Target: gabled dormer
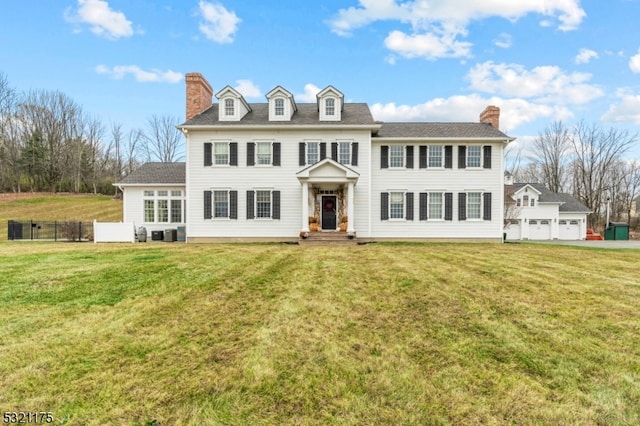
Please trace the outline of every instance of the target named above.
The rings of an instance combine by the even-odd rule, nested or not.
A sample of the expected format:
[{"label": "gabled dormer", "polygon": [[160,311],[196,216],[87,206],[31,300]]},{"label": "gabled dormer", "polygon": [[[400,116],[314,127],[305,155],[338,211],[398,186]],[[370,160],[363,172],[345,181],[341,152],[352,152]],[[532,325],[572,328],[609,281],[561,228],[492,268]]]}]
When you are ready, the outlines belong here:
[{"label": "gabled dormer", "polygon": [[280,86],[278,86],[266,94],[269,106],[269,121],[290,121],[293,115],[297,111],[297,107],[293,95],[285,89]]},{"label": "gabled dormer", "polygon": [[514,194],[513,197],[516,202],[516,207],[535,207],[538,203],[542,192],[534,187],[533,185],[527,184],[518,189]]},{"label": "gabled dormer", "polygon": [[317,94],[317,99],[319,115],[319,121],[341,121],[341,115],[344,102],[344,95],[332,86],[328,86]]},{"label": "gabled dormer", "polygon": [[240,121],[251,109],[249,105],[241,94],[236,90],[230,86],[227,86],[215,95],[219,102],[219,121]]}]

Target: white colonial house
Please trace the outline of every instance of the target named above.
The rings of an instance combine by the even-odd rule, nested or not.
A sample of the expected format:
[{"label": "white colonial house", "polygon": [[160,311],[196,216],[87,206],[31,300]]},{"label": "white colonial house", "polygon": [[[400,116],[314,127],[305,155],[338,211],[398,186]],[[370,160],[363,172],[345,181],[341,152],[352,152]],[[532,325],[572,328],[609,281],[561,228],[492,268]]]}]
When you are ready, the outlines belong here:
[{"label": "white colonial house", "polygon": [[330,85],[317,94],[317,103],[297,103],[290,92],[279,85],[269,92],[264,103],[248,103],[239,92],[228,86],[215,93],[200,73],[186,74],[186,121],[178,127],[186,136],[186,163],[167,164],[155,163],[146,164],[117,184],[124,192],[124,220],[151,229],[183,228],[187,242],[250,240],[296,241],[319,226],[322,232],[337,232],[341,229],[359,240],[502,240],[504,208],[503,175],[503,155],[505,147],[513,139],[499,130],[499,108],[490,105],[481,113],[479,122],[422,122],[382,123],[374,120],[367,104],[345,102],[343,93]]},{"label": "white colonial house", "polygon": [[547,189],[544,185],[536,183],[519,183],[513,184],[508,181],[505,185],[505,223],[506,240],[586,240],[587,228],[587,217],[591,210],[567,193],[554,193]]}]

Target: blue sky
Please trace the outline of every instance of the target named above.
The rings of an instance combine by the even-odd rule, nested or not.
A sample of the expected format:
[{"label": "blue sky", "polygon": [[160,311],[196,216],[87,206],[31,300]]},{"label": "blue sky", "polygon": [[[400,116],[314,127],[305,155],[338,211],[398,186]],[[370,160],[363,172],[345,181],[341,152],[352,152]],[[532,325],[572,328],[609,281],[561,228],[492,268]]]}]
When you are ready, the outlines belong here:
[{"label": "blue sky", "polygon": [[[369,103],[375,119],[386,121],[477,121],[480,110],[490,103],[501,107],[501,128],[523,146],[555,119],[570,124],[583,120],[640,133],[640,0],[423,0],[281,1],[127,0],[4,0],[0,21],[0,71],[15,90],[60,90],[105,124],[120,123],[126,128],[143,127],[152,114],[184,118],[184,73],[200,71],[217,91],[228,85],[235,87],[251,102],[265,102],[264,94],[279,84],[294,94],[297,102],[313,102],[316,92],[330,84],[342,91],[348,101]],[[630,157],[640,159],[640,147]]]}]

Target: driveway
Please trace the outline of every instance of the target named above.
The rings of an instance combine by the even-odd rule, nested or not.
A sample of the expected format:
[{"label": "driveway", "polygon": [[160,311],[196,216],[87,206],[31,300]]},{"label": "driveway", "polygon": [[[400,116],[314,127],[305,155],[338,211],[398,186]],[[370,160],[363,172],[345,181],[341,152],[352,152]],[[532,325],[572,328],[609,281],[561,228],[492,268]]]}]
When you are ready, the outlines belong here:
[{"label": "driveway", "polygon": [[528,243],[544,244],[565,245],[585,247],[605,249],[640,249],[640,240],[581,240],[577,241],[561,240],[545,241],[529,240]]}]

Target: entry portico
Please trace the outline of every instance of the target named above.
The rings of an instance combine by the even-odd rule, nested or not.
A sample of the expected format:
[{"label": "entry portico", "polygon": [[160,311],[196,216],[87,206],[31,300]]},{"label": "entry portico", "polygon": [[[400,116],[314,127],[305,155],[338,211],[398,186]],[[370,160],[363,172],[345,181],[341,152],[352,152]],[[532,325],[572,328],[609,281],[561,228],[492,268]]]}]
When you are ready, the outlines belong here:
[{"label": "entry portico", "polygon": [[359,177],[359,173],[332,159],[327,158],[301,170],[296,174],[302,188],[302,209],[302,232],[309,232],[309,217],[312,216],[318,219],[322,225],[322,230],[336,230],[339,223],[347,216],[347,234],[355,235],[355,187]]}]

